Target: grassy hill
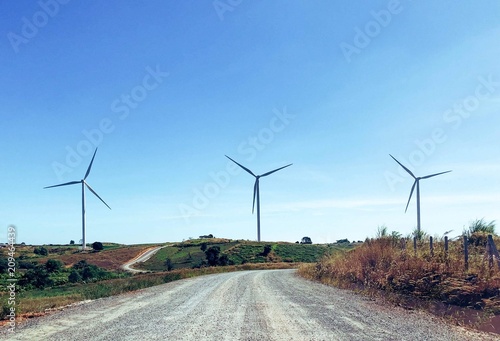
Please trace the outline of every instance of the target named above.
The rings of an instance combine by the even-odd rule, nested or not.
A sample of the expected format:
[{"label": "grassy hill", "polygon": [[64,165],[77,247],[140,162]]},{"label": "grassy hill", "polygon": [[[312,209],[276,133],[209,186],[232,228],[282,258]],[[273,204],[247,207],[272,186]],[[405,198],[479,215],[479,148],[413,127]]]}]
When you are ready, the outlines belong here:
[{"label": "grassy hill", "polygon": [[165,271],[167,268],[166,263],[168,258],[171,269],[192,268],[197,268],[205,265],[206,257],[204,250],[214,246],[220,248],[220,255],[227,255],[228,265],[239,265],[249,263],[278,263],[282,262],[287,263],[316,262],[325,254],[348,249],[352,247],[350,244],[326,245],[322,244],[313,244],[309,245],[283,242],[258,242],[237,240],[219,239],[196,239],[170,245],[160,250],[146,262],[138,264],[135,267],[139,269],[154,271]]}]

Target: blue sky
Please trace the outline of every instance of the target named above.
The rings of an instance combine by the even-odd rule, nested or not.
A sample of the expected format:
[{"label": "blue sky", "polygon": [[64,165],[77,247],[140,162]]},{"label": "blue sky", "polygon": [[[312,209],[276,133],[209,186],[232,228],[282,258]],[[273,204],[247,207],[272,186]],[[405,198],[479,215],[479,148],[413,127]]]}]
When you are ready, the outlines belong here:
[{"label": "blue sky", "polygon": [[421,182],[422,228],[433,236],[452,229],[455,236],[475,218],[500,219],[500,43],[500,4],[496,1],[465,2],[439,1],[270,1],[118,1],[96,2],[43,0],[39,2],[1,2],[0,7],[0,122],[0,225],[6,229],[0,240],[6,238],[9,224],[17,225],[19,241],[36,244],[63,243],[81,239],[81,187],[41,188],[83,178],[95,147],[99,147],[88,182],[113,209],[109,210],[87,191],[87,241],[110,241],[130,244],[150,242],[177,241],[205,234],[237,239],[256,239],[256,216],[251,214],[253,177],[232,167],[225,154],[259,174],[290,163],[294,165],[260,180],[262,240],[294,242],[307,235],[315,242],[330,242],[344,238],[359,240],[374,235],[379,224],[407,235],[416,225],[416,200],[404,211],[413,180],[389,157],[390,153],[420,176],[450,170],[454,172]]}]

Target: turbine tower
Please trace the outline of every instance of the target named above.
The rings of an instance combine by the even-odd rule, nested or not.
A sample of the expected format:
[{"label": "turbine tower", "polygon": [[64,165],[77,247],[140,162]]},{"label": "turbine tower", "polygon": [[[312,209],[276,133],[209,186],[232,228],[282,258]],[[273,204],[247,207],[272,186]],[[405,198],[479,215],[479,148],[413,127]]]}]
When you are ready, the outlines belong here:
[{"label": "turbine tower", "polygon": [[111,210],[111,209],[97,193],[88,185],[86,181],[85,181],[89,174],[96,154],[97,148],[96,149],[93,156],[86,173],[83,179],[79,181],[73,181],[61,184],[45,187],[44,189],[63,186],[72,185],[81,183],[82,189],[82,250],[85,250],[86,246],[86,220],[85,215],[86,211],[85,206],[85,186],[98,198]]},{"label": "turbine tower", "polygon": [[420,234],[421,227],[420,208],[420,190],[419,181],[425,179],[426,179],[437,176],[443,174],[451,172],[451,170],[421,177],[417,177],[406,167],[402,164],[390,154],[389,154],[395,161],[415,179],[415,181],[412,187],[407,205],[405,210],[405,214],[408,208],[410,202],[415,188],[416,186],[417,192],[417,232],[419,236]]},{"label": "turbine tower", "polygon": [[234,160],[229,157],[230,156],[225,155],[226,157],[235,163],[243,169],[250,174],[255,177],[254,191],[253,195],[253,199],[252,214],[254,213],[255,202],[257,201],[257,235],[259,243],[261,239],[260,236],[260,203],[259,182],[259,178],[267,176],[284,168],[291,166],[292,164],[287,165],[268,172],[260,175],[256,175],[250,170]]}]

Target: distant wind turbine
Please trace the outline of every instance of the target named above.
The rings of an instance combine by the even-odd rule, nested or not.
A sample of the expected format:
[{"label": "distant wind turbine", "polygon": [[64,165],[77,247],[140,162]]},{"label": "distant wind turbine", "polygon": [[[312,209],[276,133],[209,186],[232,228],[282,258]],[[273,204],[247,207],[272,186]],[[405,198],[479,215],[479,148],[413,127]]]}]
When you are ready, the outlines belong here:
[{"label": "distant wind turbine", "polygon": [[79,181],[73,181],[61,184],[45,187],[44,189],[63,186],[72,185],[81,183],[82,187],[82,250],[85,250],[86,246],[86,234],[85,203],[85,186],[98,198],[111,210],[111,209],[97,193],[88,185],[86,181],[85,181],[89,174],[96,154],[97,148],[96,149],[93,156],[86,173],[83,179]]},{"label": "distant wind turbine", "polygon": [[258,241],[260,242],[261,238],[260,237],[260,206],[259,183],[259,178],[267,176],[284,168],[291,166],[292,164],[287,165],[268,172],[261,175],[256,175],[250,170],[237,162],[226,155],[226,157],[235,163],[243,169],[250,174],[255,177],[254,191],[253,196],[253,200],[252,213],[253,215],[256,200],[257,202],[257,231]]},{"label": "distant wind turbine", "polygon": [[417,177],[406,167],[402,164],[390,154],[389,154],[396,162],[412,176],[415,180],[411,190],[408,202],[405,210],[405,214],[407,210],[413,194],[415,187],[417,188],[417,232],[419,236],[420,234],[421,227],[420,210],[420,192],[419,181],[425,179],[426,179],[447,173],[451,172],[451,170],[421,177]]}]

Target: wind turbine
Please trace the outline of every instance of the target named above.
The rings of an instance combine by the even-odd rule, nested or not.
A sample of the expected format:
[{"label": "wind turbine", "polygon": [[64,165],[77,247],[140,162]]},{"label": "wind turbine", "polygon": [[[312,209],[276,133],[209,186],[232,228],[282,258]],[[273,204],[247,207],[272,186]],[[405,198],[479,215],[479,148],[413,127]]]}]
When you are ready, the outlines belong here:
[{"label": "wind turbine", "polygon": [[419,181],[425,179],[426,179],[437,176],[443,174],[451,172],[451,170],[421,177],[417,177],[406,167],[402,164],[390,154],[389,154],[396,162],[412,176],[415,180],[411,190],[408,202],[405,210],[405,214],[407,210],[413,194],[415,188],[416,186],[417,192],[417,232],[419,236],[420,234],[421,227],[420,210],[420,192]]},{"label": "wind turbine", "polygon": [[287,165],[268,172],[260,175],[256,175],[250,170],[234,160],[229,157],[230,156],[225,155],[226,157],[235,163],[243,169],[250,174],[255,177],[254,191],[253,196],[253,200],[252,213],[253,215],[255,205],[255,201],[257,201],[257,232],[258,240],[260,243],[260,206],[259,183],[259,178],[267,176],[284,168],[291,166],[292,164]]},{"label": "wind turbine", "polygon": [[96,154],[97,148],[96,149],[93,156],[86,173],[83,179],[79,181],[73,181],[61,184],[45,187],[44,189],[63,186],[72,185],[81,183],[82,187],[82,250],[85,250],[86,246],[86,234],[85,203],[85,186],[98,198],[111,210],[111,209],[97,193],[88,185],[86,181],[85,181],[89,174]]}]

